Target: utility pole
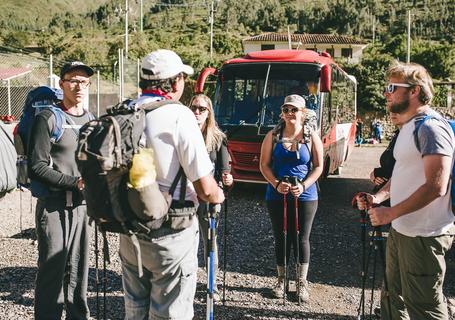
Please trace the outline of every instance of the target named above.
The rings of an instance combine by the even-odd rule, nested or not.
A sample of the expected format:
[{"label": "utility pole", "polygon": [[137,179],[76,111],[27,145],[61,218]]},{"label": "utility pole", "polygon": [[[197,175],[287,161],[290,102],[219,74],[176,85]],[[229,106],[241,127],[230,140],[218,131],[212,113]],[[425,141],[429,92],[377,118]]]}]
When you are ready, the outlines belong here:
[{"label": "utility pole", "polygon": [[411,31],[411,10],[408,10],[408,16],[407,33],[407,58],[406,60],[408,64],[410,61],[410,55],[411,39],[411,35],[410,37]]},{"label": "utility pole", "polygon": [[375,34],[376,22],[375,24],[376,20],[375,15],[373,15],[372,24],[372,42],[374,46],[375,42]]},{"label": "utility pole", "polygon": [[143,0],[140,0],[140,31],[142,34],[143,30]]},{"label": "utility pole", "polygon": [[211,2],[210,20],[210,61],[212,61],[213,53],[213,32],[214,14],[214,4],[213,0]]},{"label": "utility pole", "polygon": [[128,5],[128,0],[125,0],[125,58],[128,59],[128,10],[129,12]]}]

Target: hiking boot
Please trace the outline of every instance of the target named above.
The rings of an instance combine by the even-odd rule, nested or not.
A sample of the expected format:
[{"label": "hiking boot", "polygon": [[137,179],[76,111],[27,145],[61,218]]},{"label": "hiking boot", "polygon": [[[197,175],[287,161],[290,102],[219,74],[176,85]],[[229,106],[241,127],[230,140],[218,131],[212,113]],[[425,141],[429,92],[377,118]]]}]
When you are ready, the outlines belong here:
[{"label": "hiking boot", "polygon": [[277,281],[275,285],[272,289],[272,293],[275,298],[282,298],[284,294],[284,281],[285,271],[284,266],[277,266]]},{"label": "hiking boot", "polygon": [[298,299],[300,296],[300,301],[303,302],[307,302],[309,301],[308,282],[305,280],[300,280],[300,283],[297,294],[298,294]]},{"label": "hiking boot", "polygon": [[284,293],[284,277],[278,277],[275,285],[272,289],[273,296],[278,299],[283,297]]}]

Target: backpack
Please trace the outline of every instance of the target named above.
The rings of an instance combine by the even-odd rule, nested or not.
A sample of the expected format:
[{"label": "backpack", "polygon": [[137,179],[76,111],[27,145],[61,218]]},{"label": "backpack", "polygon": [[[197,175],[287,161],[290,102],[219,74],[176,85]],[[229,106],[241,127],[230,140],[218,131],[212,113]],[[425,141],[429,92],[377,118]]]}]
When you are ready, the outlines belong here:
[{"label": "backpack", "polygon": [[[426,116],[419,117],[415,119],[415,129],[413,133],[414,135],[414,141],[418,151],[421,152],[418,137],[418,131],[423,123],[427,120],[430,119],[437,119],[439,118],[433,115],[424,115]],[[455,184],[453,180],[455,176],[455,164],[452,160],[453,163],[451,175],[451,191],[450,189],[451,195],[452,211],[455,215]],[[447,120],[451,128],[455,135],[455,120]]]},{"label": "backpack", "polygon": [[50,110],[54,115],[56,120],[56,124],[51,134],[51,142],[58,142],[62,136],[64,131],[64,125],[66,116],[63,110],[56,106],[63,98],[63,93],[61,89],[52,88],[45,86],[41,86],[29,91],[23,108],[23,112],[19,122],[14,131],[14,143],[17,154],[17,182],[19,186],[31,189],[33,196],[38,197],[45,196],[48,192],[47,186],[37,181],[30,180],[28,174],[28,163],[27,159],[28,151],[28,143],[31,129],[36,115],[44,110]]},{"label": "backpack", "polygon": [[16,159],[17,155],[15,150],[13,141],[9,134],[3,126],[3,124],[0,124],[0,149],[2,150],[0,154],[0,198],[4,197],[6,193],[11,191],[15,189],[17,185],[16,178],[17,173],[16,170]]},{"label": "backpack", "polygon": [[[143,134],[146,114],[164,105],[180,103],[172,100],[164,100],[147,103],[138,108],[128,99],[107,110],[107,114],[85,124],[80,130],[78,146],[76,153],[76,161],[85,185],[84,195],[87,205],[87,214],[99,227],[102,232],[106,244],[106,232],[111,232],[124,234],[130,237],[136,249],[136,254],[138,261],[139,275],[142,276],[142,264],[139,243],[135,234],[148,234],[153,230],[159,229],[165,223],[170,223],[170,228],[178,230],[186,228],[191,220],[190,215],[183,210],[185,201],[186,179],[181,166],[174,180],[168,194],[163,194],[160,190],[157,182],[140,189],[135,189],[129,186],[129,176],[134,157],[140,153],[140,140]],[[182,189],[176,210],[170,210],[173,193],[180,179]],[[105,252],[105,260],[109,261],[109,254]]]}]

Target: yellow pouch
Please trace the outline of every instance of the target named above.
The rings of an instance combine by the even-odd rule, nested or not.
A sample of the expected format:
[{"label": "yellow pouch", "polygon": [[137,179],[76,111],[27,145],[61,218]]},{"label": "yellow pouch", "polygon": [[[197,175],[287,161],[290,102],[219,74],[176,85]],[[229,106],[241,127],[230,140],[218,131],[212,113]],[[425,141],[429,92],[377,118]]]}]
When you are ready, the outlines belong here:
[{"label": "yellow pouch", "polygon": [[153,153],[153,149],[140,149],[139,153],[134,155],[132,161],[132,166],[129,173],[129,182],[132,187],[136,189],[139,188],[143,188],[155,182],[156,178],[156,169],[154,164]]}]

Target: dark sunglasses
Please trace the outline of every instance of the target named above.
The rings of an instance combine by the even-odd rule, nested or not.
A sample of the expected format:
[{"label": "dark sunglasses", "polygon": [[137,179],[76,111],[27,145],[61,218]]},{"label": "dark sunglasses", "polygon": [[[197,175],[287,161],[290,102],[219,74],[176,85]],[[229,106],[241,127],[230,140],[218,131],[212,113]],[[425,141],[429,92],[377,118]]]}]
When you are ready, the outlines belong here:
[{"label": "dark sunglasses", "polygon": [[394,93],[397,88],[398,87],[402,87],[409,88],[413,86],[411,84],[403,83],[389,83],[385,88],[384,92],[389,94]]},{"label": "dark sunglasses", "polygon": [[207,111],[209,109],[206,107],[201,106],[193,105],[189,107],[191,108],[190,109],[194,112],[197,110],[199,110],[200,113],[203,113]]},{"label": "dark sunglasses", "polygon": [[281,111],[285,114],[288,114],[290,112],[294,113],[294,114],[298,112],[299,110],[298,108],[294,107],[293,108],[283,107],[282,109],[281,107]]}]

